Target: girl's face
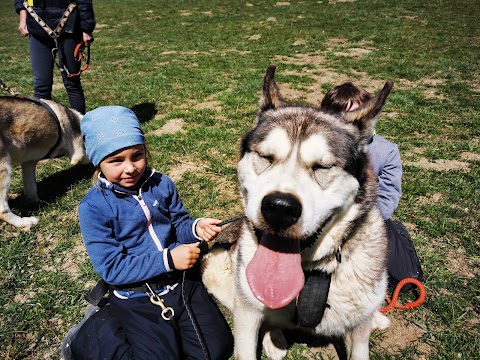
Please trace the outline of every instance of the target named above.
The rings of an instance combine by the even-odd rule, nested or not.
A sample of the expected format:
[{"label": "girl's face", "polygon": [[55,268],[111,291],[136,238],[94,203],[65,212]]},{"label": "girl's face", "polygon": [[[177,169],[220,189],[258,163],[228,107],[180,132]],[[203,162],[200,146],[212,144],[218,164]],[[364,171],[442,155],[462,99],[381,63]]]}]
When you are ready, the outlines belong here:
[{"label": "girl's face", "polygon": [[119,185],[125,188],[130,188],[135,187],[142,176],[147,166],[146,153],[145,145],[135,145],[118,151],[107,157],[100,162],[99,166],[102,173],[109,182]]}]

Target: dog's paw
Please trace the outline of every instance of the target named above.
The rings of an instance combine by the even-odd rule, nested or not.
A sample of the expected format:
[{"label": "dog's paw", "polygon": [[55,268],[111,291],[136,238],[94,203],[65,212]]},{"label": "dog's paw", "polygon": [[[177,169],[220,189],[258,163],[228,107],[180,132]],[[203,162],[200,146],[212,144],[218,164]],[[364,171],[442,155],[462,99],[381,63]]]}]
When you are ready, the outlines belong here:
[{"label": "dog's paw", "polygon": [[263,350],[265,354],[269,359],[274,360],[281,360],[285,358],[287,354],[288,346],[287,342],[281,330],[275,329],[266,332],[263,338],[262,342]]},{"label": "dog's paw", "polygon": [[386,315],[383,314],[378,311],[376,311],[373,316],[372,319],[372,330],[385,330],[390,326],[391,322]]},{"label": "dog's paw", "polygon": [[15,227],[20,228],[27,231],[30,230],[31,226],[35,225],[38,223],[39,219],[36,217],[20,217],[10,212],[9,213],[5,213],[0,215],[0,220],[3,220],[8,223]]}]

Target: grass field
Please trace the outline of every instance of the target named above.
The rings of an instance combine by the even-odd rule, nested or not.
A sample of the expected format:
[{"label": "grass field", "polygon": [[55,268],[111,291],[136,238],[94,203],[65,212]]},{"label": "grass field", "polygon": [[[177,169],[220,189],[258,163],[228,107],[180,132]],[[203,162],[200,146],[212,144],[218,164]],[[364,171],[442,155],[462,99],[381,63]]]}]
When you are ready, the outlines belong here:
[{"label": "grass field", "polygon": [[[277,81],[288,100],[318,104],[327,90],[348,79],[376,93],[389,78],[395,83],[376,132],[399,145],[404,165],[403,196],[396,215],[410,230],[423,265],[428,300],[421,307],[407,311],[391,311],[392,326],[388,331],[374,333],[371,339],[371,359],[480,359],[480,240],[478,236],[480,185],[480,2],[476,0],[442,1],[344,0],[304,1],[208,1],[98,0],[94,2],[97,21],[90,68],[82,77],[89,110],[102,105],[123,105],[135,110],[143,123],[155,168],[173,177],[192,216],[213,216],[225,219],[241,211],[236,190],[236,167],[239,138],[253,125],[263,74],[269,62],[277,64]],[[65,158],[40,163],[37,173],[42,206],[32,211],[24,206],[20,169],[15,167],[9,203],[16,214],[35,214],[41,222],[26,232],[0,222],[0,359],[58,359],[60,343],[68,328],[80,320],[87,304],[83,296],[97,281],[83,246],[75,209],[90,186],[91,166],[71,168]],[[11,0],[0,2],[0,78],[22,95],[31,96],[33,89],[27,41],[17,33],[18,19]],[[288,359],[327,359],[330,353],[297,344],[291,348]],[[69,104],[57,73],[54,100]]]}]

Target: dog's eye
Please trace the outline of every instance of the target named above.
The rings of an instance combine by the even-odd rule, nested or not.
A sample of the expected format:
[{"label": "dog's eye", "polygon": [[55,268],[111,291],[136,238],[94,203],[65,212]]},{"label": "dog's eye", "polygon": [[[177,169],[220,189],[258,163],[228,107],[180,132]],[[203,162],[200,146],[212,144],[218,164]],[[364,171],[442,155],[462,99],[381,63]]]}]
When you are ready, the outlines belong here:
[{"label": "dog's eye", "polygon": [[327,169],[329,169],[333,166],[328,166],[319,164],[316,164],[312,165],[312,171],[314,172],[318,170]]},{"label": "dog's eye", "polygon": [[261,158],[269,162],[270,164],[273,163],[274,159],[273,156],[269,155],[262,154],[257,152],[257,155]]}]

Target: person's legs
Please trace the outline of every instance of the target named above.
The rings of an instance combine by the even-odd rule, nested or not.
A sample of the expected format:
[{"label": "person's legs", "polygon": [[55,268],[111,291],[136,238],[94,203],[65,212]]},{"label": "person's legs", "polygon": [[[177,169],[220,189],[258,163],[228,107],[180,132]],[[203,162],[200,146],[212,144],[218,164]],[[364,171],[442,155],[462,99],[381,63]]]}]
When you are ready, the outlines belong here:
[{"label": "person's legs", "polygon": [[54,46],[53,40],[49,38],[36,38],[30,35],[29,40],[30,55],[34,84],[34,96],[43,99],[51,99],[53,80],[53,68],[54,64],[51,50]]},{"label": "person's legs", "polygon": [[[130,345],[127,341],[124,333],[117,318],[113,314],[111,307],[108,303],[98,311],[88,318],[78,330],[76,335],[70,343],[70,358],[65,357],[65,360],[71,359],[74,360],[95,360],[100,359],[123,360],[130,359]],[[65,355],[66,351],[62,351],[62,355]]]},{"label": "person's legs", "polygon": [[[423,279],[423,272],[416,252],[412,240],[409,235],[407,230],[402,224],[397,221],[393,221],[389,219],[385,222],[387,230],[388,240],[388,260],[387,267],[389,275],[389,286],[393,288],[404,278],[414,278],[420,281]],[[404,292],[413,289],[414,285],[407,284],[402,290]]]},{"label": "person's legs", "polygon": [[173,360],[182,359],[178,336],[171,323],[164,320],[161,316],[161,308],[151,303],[148,296],[129,299],[120,299],[112,295],[109,297],[114,315],[118,319],[125,334],[127,340],[130,345],[129,354],[129,358],[140,360],[149,360],[153,359],[164,360]]},{"label": "person's legs", "polygon": [[184,292],[180,299],[182,301],[188,301],[187,306],[177,319],[180,330],[184,354],[185,352],[187,359],[206,359],[205,351],[211,360],[229,359],[233,352],[233,338],[231,330],[228,324],[220,311],[200,281],[186,279],[183,285],[183,291],[180,285],[175,290],[179,290]]},{"label": "person's legs", "polygon": [[[78,36],[74,37],[68,36],[60,42],[59,51],[59,65],[67,68],[70,74],[75,74],[79,73],[81,67],[81,63],[75,59],[74,54],[75,48],[81,41]],[[86,109],[84,93],[82,88],[80,75],[71,77],[68,77],[66,73],[62,71],[62,79],[69,99],[70,107],[84,114]]]}]

